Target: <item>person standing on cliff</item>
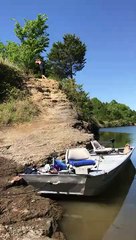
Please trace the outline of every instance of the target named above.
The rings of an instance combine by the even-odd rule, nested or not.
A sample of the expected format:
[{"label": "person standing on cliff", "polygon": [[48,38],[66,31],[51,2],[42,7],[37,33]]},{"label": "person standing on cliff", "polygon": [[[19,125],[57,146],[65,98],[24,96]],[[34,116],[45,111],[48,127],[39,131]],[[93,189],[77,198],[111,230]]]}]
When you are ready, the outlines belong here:
[{"label": "person standing on cliff", "polygon": [[35,63],[39,65],[39,67],[42,79],[46,79],[45,74],[45,67],[44,63],[41,59],[37,59],[36,58]]}]

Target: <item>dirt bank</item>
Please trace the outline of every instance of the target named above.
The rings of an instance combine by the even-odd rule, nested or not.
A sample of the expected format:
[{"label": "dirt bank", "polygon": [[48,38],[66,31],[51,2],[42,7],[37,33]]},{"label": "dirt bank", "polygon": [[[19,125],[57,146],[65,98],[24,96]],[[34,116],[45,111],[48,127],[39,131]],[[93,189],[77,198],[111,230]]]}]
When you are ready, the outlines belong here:
[{"label": "dirt bank", "polygon": [[41,81],[41,80],[30,79],[27,83],[27,86],[30,92],[30,97],[32,101],[36,104],[40,110],[40,115],[31,122],[14,126],[4,127],[0,129],[0,156],[7,158],[22,164],[32,161],[38,162],[39,161],[43,161],[54,151],[61,152],[66,150],[69,146],[73,146],[78,144],[78,142],[84,142],[90,140],[91,134],[84,131],[80,131],[72,126],[76,125],[78,117],[76,111],[72,105],[68,100],[65,94],[59,89],[59,85],[57,81],[49,79]]},{"label": "dirt bank", "polygon": [[58,223],[61,218],[62,214],[62,210],[60,206],[54,201],[48,198],[44,198],[37,195],[33,188],[29,186],[17,186],[11,187],[9,182],[16,173],[20,167],[14,162],[9,161],[6,159],[0,157],[0,240],[27,240],[36,239],[40,240],[49,239],[59,239],[64,240],[64,235],[60,232]]},{"label": "dirt bank", "polygon": [[62,210],[58,204],[52,200],[47,198],[43,198],[37,195],[32,187],[28,186],[18,186],[10,188],[6,188],[7,183],[18,172],[20,167],[26,163],[34,162],[37,163],[44,162],[49,157],[51,153],[55,151],[64,155],[66,149],[71,146],[84,145],[89,142],[91,137],[90,128],[87,131],[88,126],[84,127],[82,123],[77,120],[78,118],[77,113],[72,104],[68,100],[66,96],[59,88],[58,82],[50,79],[43,80],[29,79],[26,83],[27,87],[30,92],[30,98],[40,108],[40,115],[31,122],[13,126],[0,128],[0,189],[1,193],[0,198],[0,240],[33,240],[37,239],[41,240],[50,238],[55,239],[64,239],[63,235],[59,230],[58,223],[62,215]]}]

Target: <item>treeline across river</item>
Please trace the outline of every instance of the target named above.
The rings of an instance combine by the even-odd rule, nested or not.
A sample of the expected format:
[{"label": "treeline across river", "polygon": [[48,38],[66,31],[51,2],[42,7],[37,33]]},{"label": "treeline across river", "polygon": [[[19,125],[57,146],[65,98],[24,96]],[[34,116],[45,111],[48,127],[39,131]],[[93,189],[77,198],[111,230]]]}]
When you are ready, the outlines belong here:
[{"label": "treeline across river", "polygon": [[109,103],[105,102],[107,103],[102,102],[96,98],[94,98],[92,99],[93,109],[93,114],[100,124],[101,126],[105,127],[122,126],[126,126],[135,125],[136,121],[136,111],[130,109],[127,105],[116,102],[118,101],[113,100]]}]

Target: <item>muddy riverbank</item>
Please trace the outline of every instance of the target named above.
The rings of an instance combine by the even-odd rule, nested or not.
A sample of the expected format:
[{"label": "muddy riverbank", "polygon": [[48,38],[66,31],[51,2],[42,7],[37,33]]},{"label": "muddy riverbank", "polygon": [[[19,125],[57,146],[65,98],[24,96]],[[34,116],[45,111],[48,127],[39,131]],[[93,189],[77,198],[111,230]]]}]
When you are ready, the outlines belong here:
[{"label": "muddy riverbank", "polygon": [[62,208],[54,201],[48,198],[44,198],[38,195],[32,187],[27,185],[13,186],[11,188],[11,182],[10,182],[19,170],[21,168],[14,162],[12,162],[4,158],[0,158],[0,240],[23,240],[40,239],[38,240],[46,239],[44,240],[51,239],[58,239],[63,240],[65,239],[63,234],[59,228],[59,222],[62,216]]}]

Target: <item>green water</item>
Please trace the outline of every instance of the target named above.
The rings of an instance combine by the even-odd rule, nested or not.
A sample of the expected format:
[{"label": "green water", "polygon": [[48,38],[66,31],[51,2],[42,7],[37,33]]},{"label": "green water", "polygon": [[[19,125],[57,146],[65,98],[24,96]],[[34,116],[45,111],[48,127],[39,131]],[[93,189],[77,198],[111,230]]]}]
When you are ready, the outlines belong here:
[{"label": "green water", "polygon": [[[132,162],[130,161],[124,170],[116,180],[106,192],[102,195],[98,197],[82,198],[76,197],[64,198],[60,200],[60,204],[63,206],[64,212],[64,216],[61,223],[61,227],[65,235],[67,240],[102,240],[103,237],[107,230],[113,222],[123,204],[123,202],[129,190],[131,184],[135,176],[135,170],[134,166],[136,166],[136,152],[135,150],[131,158]],[[119,147],[123,146],[127,143],[136,146],[136,127],[122,127],[120,128],[101,129],[100,134],[100,141],[104,143],[108,144],[109,140],[115,138],[115,147]],[[122,238],[118,240],[123,240]]]}]

